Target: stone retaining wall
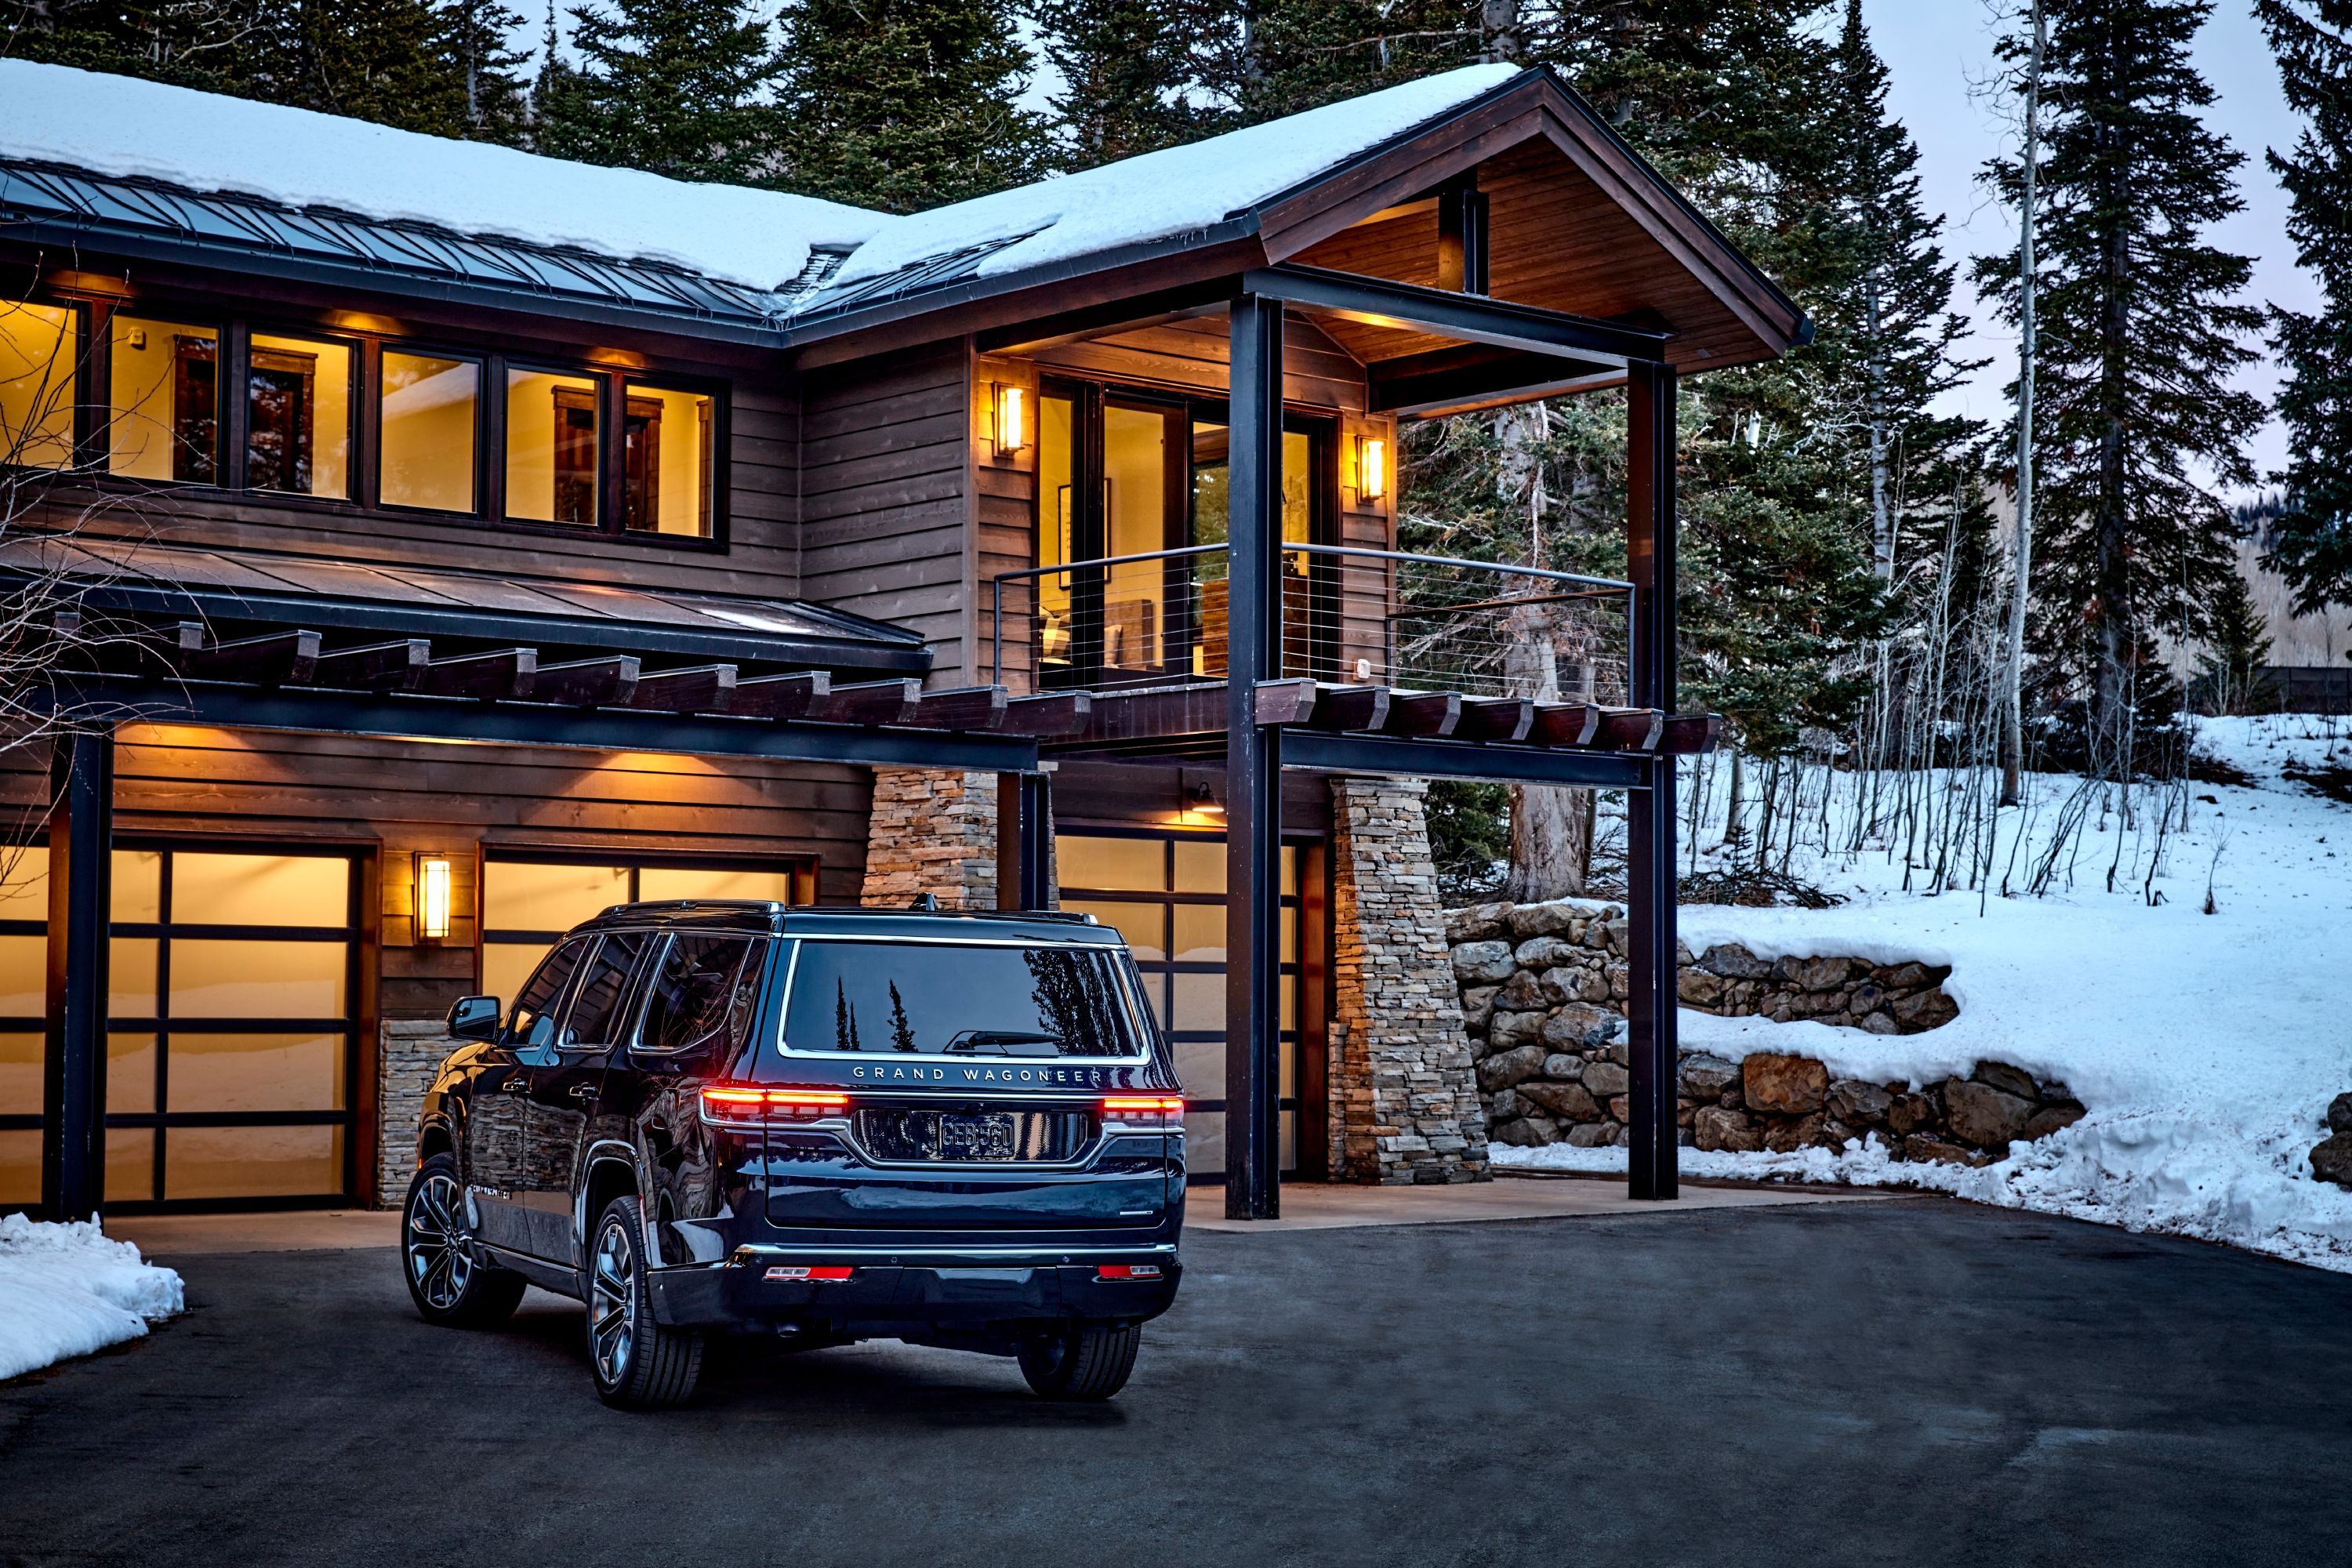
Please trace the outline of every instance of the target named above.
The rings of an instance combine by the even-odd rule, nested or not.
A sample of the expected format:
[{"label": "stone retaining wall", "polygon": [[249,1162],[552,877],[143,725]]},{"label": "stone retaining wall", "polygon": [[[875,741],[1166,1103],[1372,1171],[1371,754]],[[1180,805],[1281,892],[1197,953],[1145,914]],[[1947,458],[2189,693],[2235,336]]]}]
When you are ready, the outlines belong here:
[{"label": "stone retaining wall", "polygon": [[400,1208],[416,1167],[415,1142],[423,1100],[439,1063],[461,1043],[446,1034],[442,1020],[387,1020],[379,1025],[378,1140],[375,1207]]},{"label": "stone retaining wall", "polygon": [[[1447,914],[1446,936],[1491,1141],[1515,1146],[1623,1144],[1629,1118],[1627,924],[1620,906],[1563,901],[1534,905],[1483,904]],[[1838,1148],[1850,1139],[1875,1132],[1898,1158],[1980,1164],[2005,1155],[2011,1142],[2043,1136],[2084,1114],[2067,1089],[2007,1064],[1980,1061],[1969,1076],[1922,1085],[1834,1079],[1819,1059],[1756,1053],[1737,1063],[1685,1049],[1676,1084],[1681,1142],[1706,1150]],[[1718,944],[1697,955],[1680,949],[1678,989],[1685,1006],[1722,1016],[1806,1018],[1885,1034],[1916,1034],[1950,1022],[1959,1007],[1941,987],[1949,968],[1914,962],[1889,964],[1835,955],[1764,959],[1738,944]]]}]

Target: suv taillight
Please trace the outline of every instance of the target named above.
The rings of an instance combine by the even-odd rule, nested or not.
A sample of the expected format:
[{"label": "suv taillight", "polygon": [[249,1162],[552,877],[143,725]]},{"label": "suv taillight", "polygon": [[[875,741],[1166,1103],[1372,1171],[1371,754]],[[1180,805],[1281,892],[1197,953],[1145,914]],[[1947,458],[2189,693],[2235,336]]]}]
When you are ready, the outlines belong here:
[{"label": "suv taillight", "polygon": [[769,1088],[743,1085],[712,1085],[700,1091],[705,1116],[715,1121],[757,1122],[761,1121],[811,1121],[847,1112],[851,1103],[848,1095],[836,1091],[799,1088]]},{"label": "suv taillight", "polygon": [[1118,1123],[1133,1128],[1182,1128],[1185,1103],[1181,1097],[1167,1095],[1107,1096],[1100,1103],[1102,1118],[1106,1123]]}]

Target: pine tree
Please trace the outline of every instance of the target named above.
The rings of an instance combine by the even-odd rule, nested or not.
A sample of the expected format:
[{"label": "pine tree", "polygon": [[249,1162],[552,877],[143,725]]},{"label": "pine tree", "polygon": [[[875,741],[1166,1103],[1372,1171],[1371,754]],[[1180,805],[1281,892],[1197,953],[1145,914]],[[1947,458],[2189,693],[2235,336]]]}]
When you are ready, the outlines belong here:
[{"label": "pine tree", "polygon": [[2352,0],[2255,0],[2255,9],[2278,58],[2285,99],[2307,121],[2291,154],[2271,151],[2267,160],[2291,197],[2288,234],[2296,241],[2299,263],[2317,275],[2325,304],[2317,316],[2274,309],[2272,314],[2273,342],[2285,373],[2277,405],[2289,435],[2289,466],[2272,478],[2286,486],[2285,513],[2273,524],[2263,563],[2295,587],[2297,613],[2313,613],[2331,603],[2352,605]]},{"label": "pine tree", "polygon": [[[2259,403],[2227,382],[2252,355],[2242,341],[2261,324],[2261,313],[2235,300],[2252,273],[2249,260],[2201,242],[2200,231],[2240,208],[2233,180],[2242,158],[2198,118],[2214,95],[2191,64],[2188,46],[2210,12],[2210,0],[2047,0],[2050,37],[2043,78],[2053,110],[2042,166],[2037,297],[2042,332],[2036,426],[2036,649],[2049,664],[2044,681],[2086,699],[2090,764],[2105,773],[2126,769],[2133,702],[2162,682],[2151,656],[2158,635],[2193,638],[2210,633],[2211,598],[2235,566],[2228,509],[2194,474],[2200,468],[2225,485],[2253,481],[2241,445],[2263,419]],[[2014,255],[1979,259],[1978,279],[2014,321],[2018,278]],[[2014,201],[2021,171],[2013,161],[1995,160],[1989,177]],[[2025,46],[2013,37],[2001,47],[2015,58]]]},{"label": "pine tree", "polygon": [[891,981],[888,985],[891,1006],[892,1047],[901,1052],[914,1052],[918,1047],[900,992],[895,982]]},{"label": "pine tree", "polygon": [[580,57],[579,67],[544,69],[537,91],[534,144],[540,151],[587,163],[630,167],[689,181],[753,184],[772,170],[775,130],[772,109],[762,100],[780,60],[765,21],[747,19],[736,0],[593,0],[573,13],[572,46]]},{"label": "pine tree", "polygon": [[1064,80],[1064,91],[1050,100],[1059,165],[1074,171],[1193,140],[1220,129],[1218,113],[1193,101],[1202,62],[1197,52],[1219,15],[1212,0],[1035,0],[1029,13],[1038,27],[1042,50]]},{"label": "pine tree", "polygon": [[2214,594],[2210,637],[2198,660],[2199,684],[2213,713],[2237,714],[2259,711],[2271,705],[2267,668],[2273,646],[2266,617],[2257,605],[2242,575],[2233,571]]},{"label": "pine tree", "polygon": [[0,27],[0,58],[26,59],[143,78],[214,91],[234,91],[235,52],[226,46],[260,25],[261,0],[169,0],[148,5],[110,4],[107,0],[49,0],[40,5],[20,0],[5,7],[5,24]]},{"label": "pine tree", "polygon": [[1044,118],[1017,106],[1028,63],[1007,0],[805,0],[782,18],[782,172],[778,182],[797,192],[891,211],[912,212],[1024,183],[1045,172],[1050,153]]},{"label": "pine tree", "polygon": [[522,132],[522,86],[515,71],[523,58],[505,46],[505,36],[521,19],[492,0],[299,0],[266,16],[277,24],[266,29],[267,48],[240,71],[239,89],[275,101],[436,135],[511,142]]}]

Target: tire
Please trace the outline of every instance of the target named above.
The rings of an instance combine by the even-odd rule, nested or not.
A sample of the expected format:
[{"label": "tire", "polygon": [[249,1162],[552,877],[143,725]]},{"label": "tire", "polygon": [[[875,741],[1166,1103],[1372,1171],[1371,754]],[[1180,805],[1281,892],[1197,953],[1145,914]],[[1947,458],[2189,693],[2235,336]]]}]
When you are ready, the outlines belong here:
[{"label": "tire", "polygon": [[1083,1323],[1023,1343],[1018,1363],[1030,1388],[1042,1398],[1058,1401],[1102,1401],[1118,1393],[1132,1373],[1142,1332],[1139,1325]]},{"label": "tire", "polygon": [[646,1261],[647,1255],[641,1205],[635,1196],[623,1196],[606,1206],[593,1235],[585,1285],[587,1347],[599,1397],[613,1408],[652,1410],[679,1405],[690,1397],[699,1378],[705,1339],[699,1331],[663,1326],[655,1321]]},{"label": "tire", "polygon": [[464,1249],[463,1201],[454,1157],[445,1152],[429,1157],[419,1168],[404,1204],[401,1254],[404,1276],[420,1317],[440,1327],[493,1328],[509,1319],[527,1286],[521,1275],[474,1260]]}]

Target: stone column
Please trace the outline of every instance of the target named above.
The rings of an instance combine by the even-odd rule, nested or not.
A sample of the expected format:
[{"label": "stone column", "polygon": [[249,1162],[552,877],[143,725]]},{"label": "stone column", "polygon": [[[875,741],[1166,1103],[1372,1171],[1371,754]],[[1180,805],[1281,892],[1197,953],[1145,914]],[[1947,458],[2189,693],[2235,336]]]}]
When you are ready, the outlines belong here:
[{"label": "stone column", "polygon": [[1485,1120],[1459,1008],[1424,815],[1425,783],[1339,777],[1334,780],[1334,1002],[1329,1090],[1335,1137],[1332,1168],[1343,1180],[1389,1184],[1457,1183],[1489,1179]]},{"label": "stone column", "polygon": [[925,892],[934,895],[942,909],[993,910],[997,903],[997,776],[992,773],[877,767],[861,902],[868,906],[905,906]]}]

